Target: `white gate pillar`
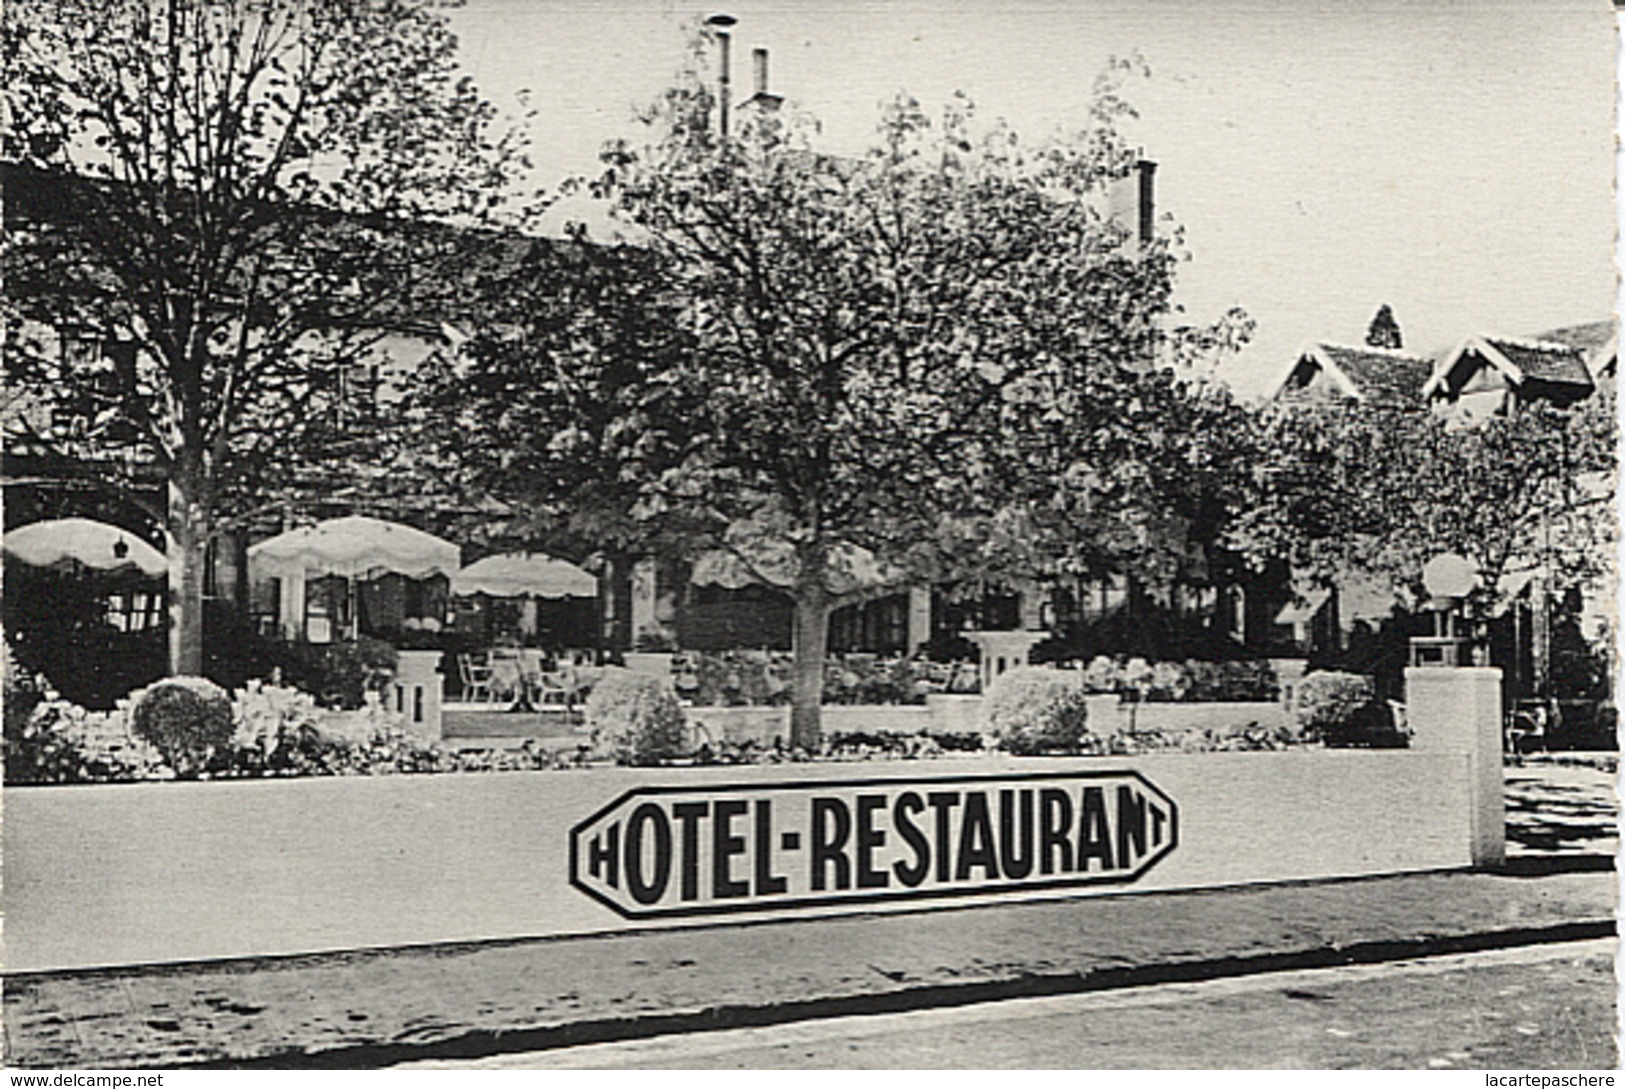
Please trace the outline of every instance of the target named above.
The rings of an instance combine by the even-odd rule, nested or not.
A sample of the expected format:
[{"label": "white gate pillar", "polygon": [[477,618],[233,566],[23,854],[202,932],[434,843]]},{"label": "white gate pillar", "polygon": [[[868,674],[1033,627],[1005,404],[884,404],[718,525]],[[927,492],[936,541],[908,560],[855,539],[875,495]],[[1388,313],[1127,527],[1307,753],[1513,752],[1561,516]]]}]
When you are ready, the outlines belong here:
[{"label": "white gate pillar", "polygon": [[1413,666],[1406,669],[1406,721],[1412,732],[1411,747],[1419,751],[1462,753],[1469,757],[1469,791],[1471,811],[1472,861],[1477,866],[1498,866],[1505,860],[1505,816],[1502,742],[1501,669],[1492,667],[1464,667]]},{"label": "white gate pillar", "polygon": [[398,652],[398,665],[392,688],[392,709],[399,713],[405,730],[428,741],[439,741],[443,738],[442,679],[439,670],[442,652],[426,650],[403,650]]},{"label": "white gate pillar", "polygon": [[980,671],[981,691],[985,694],[996,677],[1010,669],[1029,664],[1029,654],[1033,646],[1050,638],[1049,632],[1013,631],[966,631],[963,636],[978,647],[980,654]]}]

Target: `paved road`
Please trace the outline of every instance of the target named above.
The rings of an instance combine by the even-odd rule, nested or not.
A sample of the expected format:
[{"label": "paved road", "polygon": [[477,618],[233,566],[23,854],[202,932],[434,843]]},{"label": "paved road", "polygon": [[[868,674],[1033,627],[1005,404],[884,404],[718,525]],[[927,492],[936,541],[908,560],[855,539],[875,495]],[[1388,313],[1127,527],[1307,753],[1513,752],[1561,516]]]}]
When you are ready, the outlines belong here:
[{"label": "paved road", "polygon": [[416,1068],[742,1069],[747,1068],[1008,1068],[1611,1069],[1617,1066],[1615,996],[1612,968],[1617,943],[1607,940],[1353,967],[1268,974],[1187,985],[1163,985],[1081,995],[986,1003],[952,1009],[822,1020],[767,1028],[722,1031],[500,1056],[477,1061],[411,1064]]}]

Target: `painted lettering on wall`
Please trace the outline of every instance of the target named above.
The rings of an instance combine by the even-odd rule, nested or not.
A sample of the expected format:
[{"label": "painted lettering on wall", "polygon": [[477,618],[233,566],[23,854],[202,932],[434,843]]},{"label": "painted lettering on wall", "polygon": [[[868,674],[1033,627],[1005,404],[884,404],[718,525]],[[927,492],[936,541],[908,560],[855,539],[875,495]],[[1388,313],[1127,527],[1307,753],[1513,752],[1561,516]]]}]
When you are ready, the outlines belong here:
[{"label": "painted lettering on wall", "polygon": [[1172,851],[1178,840],[1178,810],[1173,800],[1135,771],[1072,774],[817,782],[686,788],[655,786],[630,790],[570,830],[570,881],[573,886],[626,917],[676,916],[814,906],[879,899],[968,896],[1134,881]]}]

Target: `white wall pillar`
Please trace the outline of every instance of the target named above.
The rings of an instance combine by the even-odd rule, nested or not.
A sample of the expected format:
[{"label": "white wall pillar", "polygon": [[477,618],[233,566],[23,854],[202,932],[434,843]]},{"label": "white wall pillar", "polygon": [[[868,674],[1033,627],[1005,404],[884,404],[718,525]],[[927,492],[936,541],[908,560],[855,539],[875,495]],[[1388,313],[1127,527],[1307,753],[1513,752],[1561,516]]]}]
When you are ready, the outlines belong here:
[{"label": "white wall pillar", "polygon": [[398,652],[397,672],[390,690],[391,698],[390,709],[399,713],[404,730],[429,741],[439,741],[443,738],[442,689],[443,683],[439,668],[443,652],[426,650],[403,650]]},{"label": "white wall pillar", "polygon": [[981,691],[985,694],[996,677],[1010,669],[1029,664],[1029,654],[1033,646],[1049,637],[1047,633],[1020,631],[968,631],[963,635],[978,647],[980,654],[979,664]]},{"label": "white wall pillar", "polygon": [[1307,672],[1307,658],[1271,658],[1269,662],[1276,675],[1279,689],[1279,700],[1289,719],[1296,714],[1298,704],[1299,689]]},{"label": "white wall pillar", "polygon": [[1505,860],[1505,817],[1502,742],[1501,669],[1490,667],[1423,667],[1406,668],[1407,722],[1412,732],[1411,747],[1420,751],[1466,753],[1470,779],[1472,860],[1478,866],[1498,866]]}]

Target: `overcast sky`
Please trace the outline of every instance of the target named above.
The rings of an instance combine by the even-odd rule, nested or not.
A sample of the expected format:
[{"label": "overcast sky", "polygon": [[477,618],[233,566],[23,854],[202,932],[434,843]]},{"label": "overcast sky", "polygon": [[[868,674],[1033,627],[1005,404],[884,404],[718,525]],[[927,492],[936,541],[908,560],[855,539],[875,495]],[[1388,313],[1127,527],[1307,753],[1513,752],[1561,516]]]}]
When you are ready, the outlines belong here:
[{"label": "overcast sky", "polygon": [[1432,352],[1477,331],[1522,334],[1607,316],[1614,304],[1613,118],[1615,58],[1614,17],[1603,0],[1321,3],[1280,0],[1145,0],[775,2],[741,0],[717,8],[660,0],[624,3],[548,0],[471,0],[451,17],[462,39],[462,60],[493,102],[511,108],[521,88],[532,91],[534,153],[543,183],[593,170],[601,141],[630,132],[633,108],[652,100],[682,63],[686,25],[718,9],[735,15],[733,87],[749,94],[751,48],[771,50],[772,89],[821,119],[829,151],[854,152],[872,133],[878,104],[902,88],[929,104],[965,90],[985,115],[1005,117],[1028,137],[1083,123],[1092,82],[1109,55],[1144,54],[1153,74],[1126,89],[1142,116],[1128,133],[1158,165],[1158,206],[1184,226],[1192,260],[1180,270],[1179,298],[1191,320],[1207,321],[1239,303],[1259,322],[1254,345],[1226,372],[1238,390],[1255,391],[1311,338],[1359,343],[1378,304],[1391,303],[1410,348]]}]

